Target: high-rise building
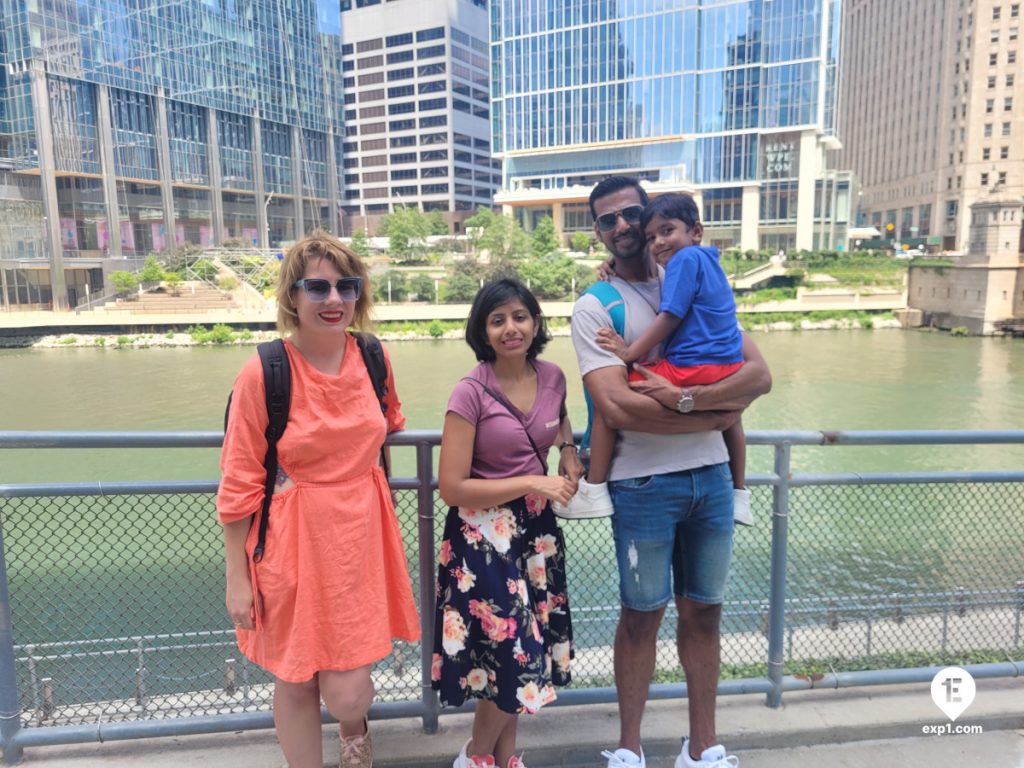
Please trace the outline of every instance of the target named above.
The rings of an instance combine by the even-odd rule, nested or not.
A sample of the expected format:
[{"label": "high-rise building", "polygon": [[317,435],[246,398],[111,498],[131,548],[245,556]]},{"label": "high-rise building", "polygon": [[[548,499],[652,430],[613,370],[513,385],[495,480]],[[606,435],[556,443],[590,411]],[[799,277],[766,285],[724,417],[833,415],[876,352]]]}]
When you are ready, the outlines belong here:
[{"label": "high-rise building", "polygon": [[492,163],[490,149],[488,19],[485,0],[353,0],[341,0],[342,11],[345,118],[343,223],[346,235],[360,228],[374,235],[380,218],[398,206],[416,206],[427,212],[442,211],[452,232],[461,232],[463,221],[479,207],[489,207],[500,182],[500,163]]},{"label": "high-rise building", "polygon": [[860,187],[856,224],[879,230],[879,243],[968,251],[972,204],[989,197],[994,187],[999,195],[1024,197],[1024,41],[1020,38],[1024,22],[1023,3],[1016,0],[848,0],[844,3],[843,66],[840,125],[845,146],[839,162],[855,171]]},{"label": "high-rise building", "polygon": [[344,133],[340,15],[336,0],[234,0],[212,3],[201,0],[58,0],[41,5],[28,0],[0,0],[0,274],[5,305],[73,307],[100,289],[105,271],[124,268],[120,258],[140,257],[185,243],[213,245],[232,237],[265,247],[278,245],[318,226],[336,230]]},{"label": "high-rise building", "polygon": [[628,3],[603,0],[538,5],[534,0],[493,0],[491,4],[492,118],[494,151],[503,163],[503,189],[495,199],[531,229],[542,216],[551,215],[562,234],[592,229],[586,198],[592,185],[604,176],[621,173],[647,180],[651,191],[689,191],[702,207],[707,242],[750,249],[830,248],[845,245],[850,208],[852,179],[835,164],[840,12],[840,0],[634,0]]}]

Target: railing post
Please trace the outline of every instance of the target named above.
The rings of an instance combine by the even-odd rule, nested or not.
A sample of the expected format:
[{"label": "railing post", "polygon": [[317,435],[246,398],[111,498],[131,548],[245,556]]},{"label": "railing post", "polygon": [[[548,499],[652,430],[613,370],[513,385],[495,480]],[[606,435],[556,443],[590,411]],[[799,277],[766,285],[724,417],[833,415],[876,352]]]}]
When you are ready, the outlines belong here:
[{"label": "railing post", "polygon": [[435,589],[435,557],[433,483],[433,446],[428,442],[417,443],[417,478],[418,482],[417,501],[419,555],[421,645],[421,693],[423,708],[423,729],[425,733],[435,733],[438,728],[440,704],[431,682]]},{"label": "railing post", "polygon": [[4,541],[2,525],[0,528],[0,740],[2,744],[4,761],[10,764],[18,763],[22,759],[23,751],[20,747],[10,745],[12,740],[21,728],[21,711],[17,686],[16,664]]},{"label": "railing post", "polygon": [[777,477],[777,483],[773,489],[772,535],[768,646],[768,676],[771,686],[766,702],[768,706],[775,708],[782,705],[782,683],[784,664],[786,573],[789,499],[791,472],[791,443],[783,441],[775,445],[774,471]]}]

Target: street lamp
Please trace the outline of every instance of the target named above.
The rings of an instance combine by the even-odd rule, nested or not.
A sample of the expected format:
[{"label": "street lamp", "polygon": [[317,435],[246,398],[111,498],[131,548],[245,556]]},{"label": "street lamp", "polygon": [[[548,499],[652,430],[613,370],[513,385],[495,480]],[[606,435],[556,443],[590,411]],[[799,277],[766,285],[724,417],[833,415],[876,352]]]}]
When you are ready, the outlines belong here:
[{"label": "street lamp", "polygon": [[265,247],[269,249],[270,247],[269,231],[270,233],[268,206],[274,195],[274,192],[270,192],[267,196],[264,203],[264,221]]}]

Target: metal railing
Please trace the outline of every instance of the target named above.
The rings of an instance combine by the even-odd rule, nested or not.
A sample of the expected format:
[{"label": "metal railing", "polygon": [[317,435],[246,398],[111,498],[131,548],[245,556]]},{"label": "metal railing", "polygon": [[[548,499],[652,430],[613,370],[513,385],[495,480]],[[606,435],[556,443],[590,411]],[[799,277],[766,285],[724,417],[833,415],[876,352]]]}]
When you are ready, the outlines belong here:
[{"label": "metal railing", "polygon": [[[774,471],[749,477],[759,524],[736,533],[731,580],[724,612],[720,694],[763,693],[772,707],[790,690],[929,681],[941,666],[957,662],[977,677],[1019,676],[1023,673],[1024,557],[1024,471],[792,473],[792,449],[807,446],[1024,445],[1024,431],[963,432],[751,432],[747,434],[750,446],[769,446],[774,455]],[[239,656],[223,607],[222,551],[212,504],[217,482],[104,482],[0,484],[0,740],[7,762],[19,760],[24,747],[272,727],[269,675]],[[388,438],[401,467],[404,451],[414,452],[415,476],[392,478],[425,642],[401,645],[374,669],[378,700],[370,713],[376,718],[420,716],[427,731],[436,730],[440,709],[430,681],[436,543],[444,518],[436,490],[433,453],[441,438],[437,431],[406,431]],[[608,521],[565,521],[576,648],[573,688],[559,693],[558,706],[613,701],[611,643],[618,612],[616,572]],[[223,435],[211,432],[159,433],[0,432],[0,449],[126,449],[217,448]],[[659,638],[657,671],[651,698],[686,696],[672,638],[674,622],[667,621]]]}]

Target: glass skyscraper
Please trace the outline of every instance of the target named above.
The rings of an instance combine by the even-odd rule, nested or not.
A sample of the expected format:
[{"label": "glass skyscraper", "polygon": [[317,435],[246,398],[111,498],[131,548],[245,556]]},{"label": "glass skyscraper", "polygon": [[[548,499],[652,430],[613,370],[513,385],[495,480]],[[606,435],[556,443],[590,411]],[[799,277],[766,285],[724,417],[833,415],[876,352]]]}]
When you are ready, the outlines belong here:
[{"label": "glass skyscraper", "polygon": [[651,191],[688,191],[701,203],[708,242],[748,249],[834,247],[844,242],[850,197],[850,177],[828,168],[829,152],[841,146],[835,134],[840,20],[840,0],[575,0],[558,4],[529,0],[494,0],[491,4],[492,145],[503,164],[503,188],[496,201],[517,214],[528,230],[544,215],[552,215],[561,233],[590,229],[592,222],[585,201],[591,186],[605,176],[619,172],[645,180]]},{"label": "glass skyscraper", "polygon": [[0,275],[6,304],[73,307],[119,258],[143,257],[187,242],[211,246],[233,237],[264,247],[274,246],[318,226],[337,231],[344,131],[341,23],[338,0],[47,0],[0,0]]}]

